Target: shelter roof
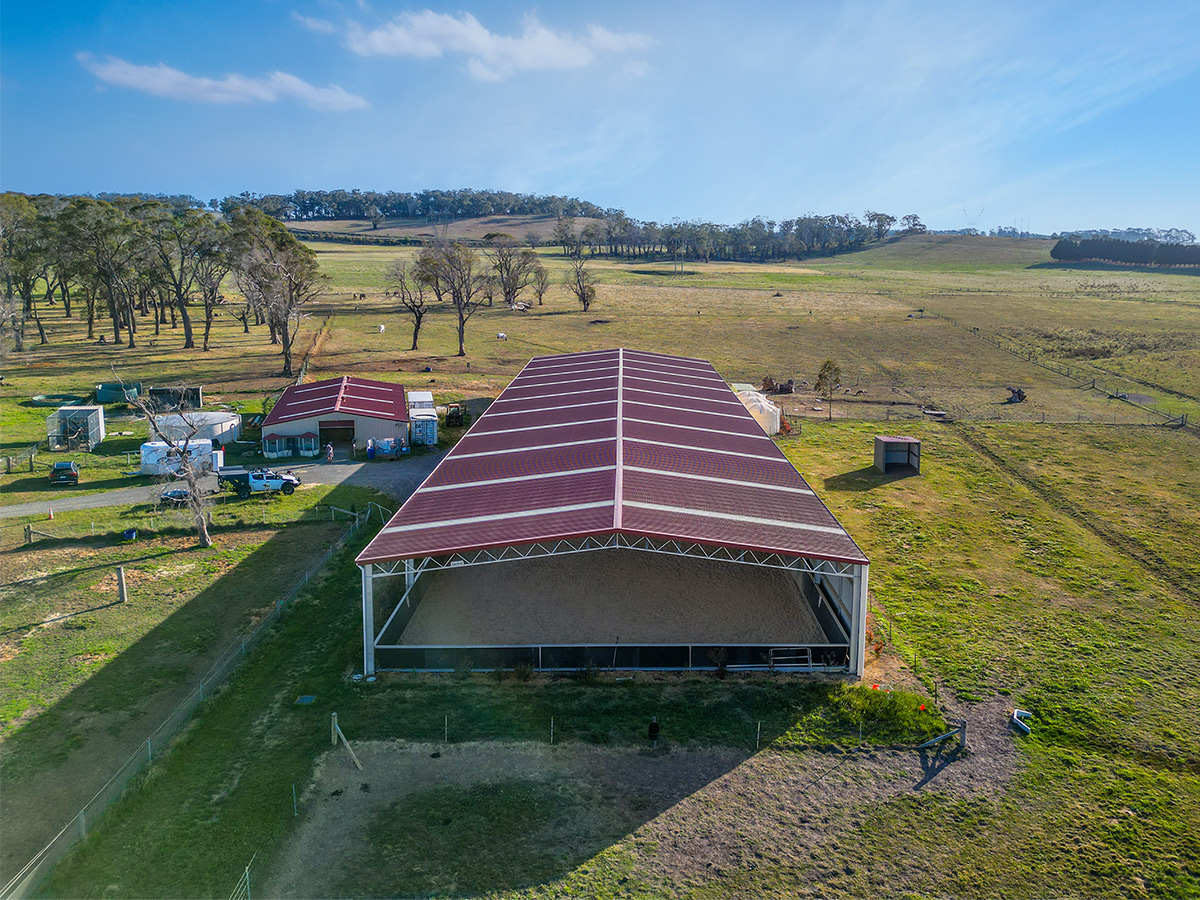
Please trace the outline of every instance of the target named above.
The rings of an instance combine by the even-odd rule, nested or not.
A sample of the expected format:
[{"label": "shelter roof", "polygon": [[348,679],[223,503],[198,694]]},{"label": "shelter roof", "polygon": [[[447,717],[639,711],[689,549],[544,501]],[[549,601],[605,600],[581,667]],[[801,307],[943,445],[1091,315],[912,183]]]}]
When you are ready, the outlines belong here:
[{"label": "shelter roof", "polygon": [[288,387],[262,423],[263,428],[309,417],[336,413],[357,415],[394,421],[408,421],[408,410],[403,385],[348,376]]},{"label": "shelter roof", "polygon": [[622,349],[533,358],[357,558],[361,564],[612,533],[748,549],[843,562],[866,563],[863,553],[707,361]]}]

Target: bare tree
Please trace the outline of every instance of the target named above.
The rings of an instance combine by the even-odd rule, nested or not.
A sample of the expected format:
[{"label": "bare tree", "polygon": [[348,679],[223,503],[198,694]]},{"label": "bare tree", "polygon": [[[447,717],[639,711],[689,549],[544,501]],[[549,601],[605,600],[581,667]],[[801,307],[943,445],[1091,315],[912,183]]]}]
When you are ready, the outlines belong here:
[{"label": "bare tree", "polygon": [[202,484],[203,473],[199,471],[191,455],[191,444],[199,427],[188,419],[187,413],[177,406],[173,411],[179,415],[187,425],[188,433],[182,438],[172,438],[160,425],[155,414],[143,397],[130,391],[127,396],[131,405],[147,418],[151,435],[159,441],[172,445],[179,452],[179,466],[173,476],[173,480],[183,484],[187,492],[184,502],[192,518],[199,547],[206,548],[213,546],[213,540],[209,531],[208,511],[210,503]]},{"label": "bare tree", "polygon": [[596,296],[596,286],[598,280],[594,273],[588,267],[581,248],[577,248],[571,256],[570,266],[565,274],[564,281],[567,287],[581,304],[584,312],[588,311]]},{"label": "bare tree", "polygon": [[420,281],[415,271],[411,269],[403,259],[396,259],[388,268],[385,274],[386,281],[391,285],[401,305],[405,309],[413,324],[412,343],[410,350],[417,350],[420,331],[424,317],[431,307],[427,300],[424,284]]},{"label": "bare tree", "polygon": [[525,232],[524,237],[525,242],[528,243],[531,250],[536,250],[541,241],[541,237],[538,232],[531,230]]},{"label": "bare tree", "polygon": [[467,321],[485,301],[488,274],[479,264],[478,255],[469,247],[459,242],[438,241],[423,248],[417,260],[416,269],[417,279],[424,285],[432,288],[439,299],[444,295],[448,296],[456,311],[459,348],[457,356],[465,356],[465,329]]},{"label": "bare tree", "polygon": [[534,273],[533,288],[538,300],[538,306],[543,305],[544,296],[549,288],[550,281],[549,274],[545,267],[539,263]]},{"label": "bare tree", "polygon": [[536,271],[540,266],[536,254],[530,249],[523,249],[510,239],[498,241],[487,254],[498,281],[498,286],[505,302],[510,308],[514,308],[521,292],[534,280]]},{"label": "bare tree", "polygon": [[842,381],[842,374],[839,366],[831,360],[827,359],[820,368],[814,387],[817,394],[826,401],[828,409],[828,418],[832,420],[832,401]]}]

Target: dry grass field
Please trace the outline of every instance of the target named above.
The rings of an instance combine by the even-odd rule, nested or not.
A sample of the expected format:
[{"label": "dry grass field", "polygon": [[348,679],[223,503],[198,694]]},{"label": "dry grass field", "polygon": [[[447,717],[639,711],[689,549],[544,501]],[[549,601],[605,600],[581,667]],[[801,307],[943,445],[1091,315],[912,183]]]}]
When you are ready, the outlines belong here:
[{"label": "dry grass field", "polygon": [[[457,358],[452,315],[432,312],[417,352],[382,280],[387,263],[413,249],[313,243],[331,287],[295,345],[312,378],[354,373],[430,388],[439,400],[494,397],[532,355],[622,345],[709,358],[728,381],[811,380],[826,357],[841,363],[845,388],[829,412],[809,392],[781,398],[799,427],[778,443],[873,561],[869,680],[859,685],[773,677],[504,678],[480,675],[390,676],[370,687],[348,681],[361,662],[353,547],[337,561],[326,584],[301,603],[137,788],[126,795],[41,888],[46,896],[227,896],[253,856],[255,895],[516,897],[1200,896],[1200,724],[1190,712],[1200,704],[1196,546],[1200,545],[1199,438],[1144,407],[1090,389],[1092,377],[1164,411],[1200,415],[1196,313],[1200,278],[1182,273],[1051,265],[1048,242],[929,235],[890,242],[857,254],[778,265],[690,264],[677,276],[666,263],[596,260],[600,297],[585,316],[559,283],[564,262],[552,247],[539,252],[556,280],[543,305],[525,313],[483,308],[468,323],[467,357]],[[5,360],[0,419],[8,447],[36,437],[46,412],[23,404],[34,393],[82,390],[115,368],[134,381],[204,382],[215,399],[250,411],[286,383],[264,337],[222,318],[211,354],[180,352],[176,335],[132,351],[86,345],[78,328],[47,317],[53,345]],[[892,421],[925,442],[920,477],[884,477],[871,469],[871,439]],[[77,660],[75,698],[155,660],[144,639],[112,658]],[[969,752],[918,754],[913,745],[956,715],[972,723]],[[368,767],[361,775],[328,746],[328,714],[336,710]],[[1021,738],[1004,723],[1014,705],[1033,711],[1033,735]],[[4,737],[5,764],[34,733],[26,723]],[[646,746],[645,721],[658,713],[667,736],[656,751]],[[51,690],[41,718],[73,713]],[[213,564],[205,591],[224,591],[228,572]],[[1025,388],[1029,402],[1006,405],[1007,386]],[[929,422],[922,406],[947,410],[954,422]],[[5,577],[38,581],[44,564]],[[152,558],[136,564],[154,573],[168,562]],[[93,648],[63,644],[72,659]]]}]

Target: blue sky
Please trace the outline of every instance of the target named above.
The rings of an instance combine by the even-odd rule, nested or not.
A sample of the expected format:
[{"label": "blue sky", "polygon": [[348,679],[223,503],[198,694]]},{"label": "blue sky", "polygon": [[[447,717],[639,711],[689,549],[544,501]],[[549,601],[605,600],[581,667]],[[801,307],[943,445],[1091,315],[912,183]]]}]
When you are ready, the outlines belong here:
[{"label": "blue sky", "polygon": [[1153,4],[1054,2],[611,2],[541,6],[510,2],[408,3],[373,0],[231,0],[227,2],[4,2],[0,20],[0,189],[34,192],[140,191],[193,194],[205,200],[247,190],[262,193],[335,187],[389,190],[472,187],[574,195],[643,219],[701,218],[730,224],[757,215],[778,219],[810,212],[917,212],[931,227],[1018,225],[1045,232],[1087,227],[1184,227],[1200,234],[1200,4],[1191,0]]}]

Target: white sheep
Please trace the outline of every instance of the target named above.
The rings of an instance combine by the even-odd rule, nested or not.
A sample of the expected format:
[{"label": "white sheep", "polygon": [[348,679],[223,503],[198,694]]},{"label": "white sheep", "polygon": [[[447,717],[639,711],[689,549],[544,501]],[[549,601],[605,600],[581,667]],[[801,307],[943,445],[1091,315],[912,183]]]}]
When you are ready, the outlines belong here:
[{"label": "white sheep", "polygon": [[497,340],[501,340],[505,341],[509,340],[507,334],[503,332],[500,332],[496,334]]}]

